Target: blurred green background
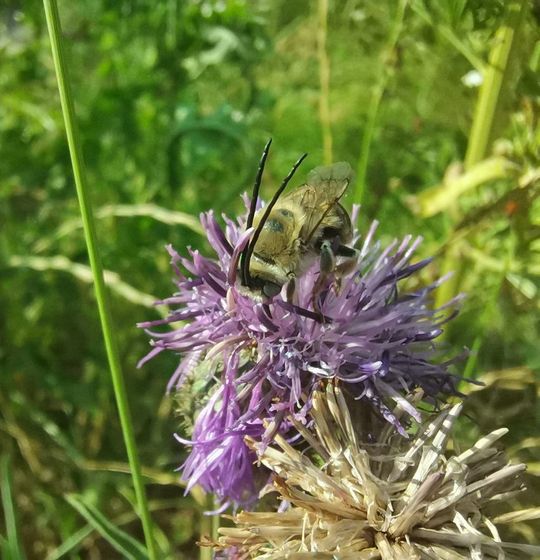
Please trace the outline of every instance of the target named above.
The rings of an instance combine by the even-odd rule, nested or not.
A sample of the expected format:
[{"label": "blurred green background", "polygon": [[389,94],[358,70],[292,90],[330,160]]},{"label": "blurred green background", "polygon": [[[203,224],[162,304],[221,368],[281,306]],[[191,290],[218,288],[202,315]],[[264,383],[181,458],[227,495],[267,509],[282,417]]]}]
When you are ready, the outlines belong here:
[{"label": "blurred green background", "polygon": [[[179,250],[188,245],[209,251],[196,222],[199,212],[210,208],[233,215],[242,210],[240,194],[251,188],[262,146],[270,136],[274,141],[262,192],[267,198],[301,152],[310,152],[303,172],[324,162],[346,160],[359,170],[360,186],[349,194],[347,205],[362,198],[361,231],[376,217],[384,241],[413,232],[426,238],[418,256],[437,255],[424,278],[426,282],[452,269],[456,276],[443,288],[440,301],[462,291],[468,294],[461,313],[447,329],[444,342],[459,352],[465,346],[475,351],[460,367],[487,384],[471,394],[460,434],[469,443],[479,434],[504,425],[511,430],[505,441],[513,460],[529,462],[528,491],[514,506],[527,507],[539,494],[540,457],[537,419],[540,249],[539,1],[468,0],[292,1],[202,0],[81,0],[60,3],[69,65],[105,267],[113,296],[113,313],[153,518],[159,527],[158,544],[167,557],[195,559],[202,511],[192,497],[184,497],[174,470],[185,454],[171,437],[179,424],[164,388],[177,360],[165,354],[138,371],[135,364],[148,350],[148,339],[134,323],[158,317],[150,302],[172,292],[171,273],[164,245],[170,242]],[[142,539],[93,294],[45,22],[41,2],[4,0],[0,8],[0,437],[5,523],[0,525],[0,535],[9,532],[12,505],[17,517],[20,545],[29,559],[81,558],[106,559],[121,557],[76,509],[71,494],[88,507],[96,506],[117,528]],[[534,525],[517,525],[513,537],[534,542]],[[505,59],[498,50],[507,39],[514,39]],[[471,130],[473,123],[488,142],[483,145]],[[477,101],[494,105],[493,115]]]}]

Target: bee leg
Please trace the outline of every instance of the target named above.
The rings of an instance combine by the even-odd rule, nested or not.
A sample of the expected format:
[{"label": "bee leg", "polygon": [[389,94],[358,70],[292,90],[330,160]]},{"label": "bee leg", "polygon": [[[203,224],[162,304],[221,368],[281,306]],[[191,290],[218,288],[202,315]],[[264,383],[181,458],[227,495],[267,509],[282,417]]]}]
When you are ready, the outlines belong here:
[{"label": "bee leg", "polygon": [[332,274],[335,269],[335,256],[330,241],[326,240],[322,242],[320,249],[320,273],[318,278],[314,285],[312,295],[312,305],[315,312],[322,316],[319,304],[319,296],[323,289],[330,274]]},{"label": "bee leg", "polygon": [[343,245],[340,244],[337,248],[335,252],[336,256],[340,256],[348,258],[352,258],[357,256],[358,252],[356,249]]},{"label": "bee leg", "polygon": [[321,274],[326,278],[330,273],[334,271],[335,267],[335,256],[330,240],[326,240],[321,243],[320,252],[320,268]]},{"label": "bee leg", "polygon": [[336,293],[338,293],[341,289],[342,278],[352,272],[356,268],[358,252],[357,250],[341,244],[337,249],[335,254],[337,256],[346,257],[343,261],[336,265],[335,269],[336,281]]},{"label": "bee leg", "polygon": [[356,259],[348,259],[340,263],[336,266],[335,273],[335,290],[336,294],[339,294],[341,290],[343,277],[347,275],[353,271],[356,267],[357,262]]},{"label": "bee leg", "polygon": [[288,303],[292,303],[293,297],[296,290],[296,278],[293,273],[289,273],[289,282],[287,283],[286,290],[286,300]]},{"label": "bee leg", "polygon": [[356,268],[357,264],[357,258],[348,258],[337,265],[335,269],[336,274],[341,277],[346,275],[352,272]]}]

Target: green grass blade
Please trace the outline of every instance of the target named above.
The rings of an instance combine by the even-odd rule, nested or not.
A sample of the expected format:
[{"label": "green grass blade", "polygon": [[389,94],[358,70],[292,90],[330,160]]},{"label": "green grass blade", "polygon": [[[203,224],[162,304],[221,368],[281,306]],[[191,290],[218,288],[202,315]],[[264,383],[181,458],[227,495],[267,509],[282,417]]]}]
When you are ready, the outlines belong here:
[{"label": "green grass blade", "polygon": [[147,552],[142,544],[107,520],[107,518],[94,506],[86,501],[81,495],[66,495],[66,499],[73,508],[77,510],[94,529],[112,546],[126,558],[130,560],[147,560],[148,556]]},{"label": "green grass blade", "polygon": [[[25,557],[18,536],[15,508],[13,497],[11,479],[10,459],[8,455],[4,455],[1,460],[0,465],[0,486],[6,531],[6,536],[5,543],[2,543],[2,558],[6,557],[12,560],[23,560]],[[5,550],[10,555],[6,555]]]},{"label": "green grass blade", "polygon": [[145,493],[127,398],[126,390],[113,328],[109,302],[98,245],[86,176],[84,161],[76,121],[72,95],[67,71],[60,20],[56,0],[43,0],[63,114],[68,142],[88,253],[94,279],[94,285],[100,318],[122,430],[126,447],[141,520],[150,559],[155,560],[157,556],[153,535],[152,526]]},{"label": "green grass blade", "polygon": [[46,557],[46,560],[59,560],[67,555],[67,554],[76,550],[88,536],[94,532],[94,527],[88,524],[83,527],[72,535]]}]

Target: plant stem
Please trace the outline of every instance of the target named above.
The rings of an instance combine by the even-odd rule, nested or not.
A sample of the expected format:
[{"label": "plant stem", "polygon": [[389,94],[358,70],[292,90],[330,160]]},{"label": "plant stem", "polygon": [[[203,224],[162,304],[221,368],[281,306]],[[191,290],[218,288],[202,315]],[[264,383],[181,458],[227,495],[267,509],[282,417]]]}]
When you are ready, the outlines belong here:
[{"label": "plant stem", "polygon": [[[215,529],[216,519],[219,525],[219,516],[215,515],[215,516],[206,515],[203,511],[211,511],[215,509],[215,504],[213,495],[211,493],[207,493],[205,497],[205,503],[202,508],[203,510],[199,529],[201,540],[205,537],[213,541],[215,541],[217,537],[217,529]],[[199,552],[199,560],[212,560],[213,556],[213,547],[200,547]]]},{"label": "plant stem", "polygon": [[319,0],[318,5],[318,28],[317,39],[319,66],[320,92],[319,107],[319,113],[322,131],[323,143],[323,151],[324,163],[328,165],[332,163],[333,155],[333,144],[329,101],[330,83],[330,64],[327,49],[328,0]]},{"label": "plant stem", "polygon": [[404,17],[408,0],[399,0],[397,9],[387,43],[380,58],[381,60],[377,82],[373,88],[369,104],[365,126],[361,144],[361,149],[357,169],[356,187],[354,197],[354,203],[361,204],[364,195],[368,161],[369,161],[369,154],[378,116],[380,103],[388,82],[390,74],[389,68],[390,66],[389,61],[398,41],[403,25]]},{"label": "plant stem", "polygon": [[496,111],[503,85],[505,74],[507,73],[511,50],[525,10],[526,0],[513,1],[508,8],[506,19],[496,33],[488,64],[485,69],[483,82],[481,86],[469,138],[465,160],[465,168],[467,169],[484,159],[488,151]]},{"label": "plant stem", "polygon": [[95,292],[101,324],[123,435],[127,451],[138,507],[138,513],[141,519],[149,558],[155,560],[157,556],[153,535],[152,525],[149,513],[128,403],[125,385],[114,333],[107,289],[105,284],[102,264],[97,239],[81,144],[77,126],[65,55],[60,21],[56,0],[44,0],[44,5],[53,58],[69,148],[89,259],[93,275]]},{"label": "plant stem", "polygon": [[[526,0],[515,0],[508,6],[505,19],[495,35],[494,43],[489,56],[489,62],[485,69],[483,82],[480,89],[470,133],[465,159],[465,169],[468,170],[485,158],[488,152],[497,110],[504,84],[504,78],[507,74],[512,48],[522,20],[526,5]],[[460,256],[458,248],[454,246],[447,250],[442,267],[443,273],[454,271],[454,275],[438,289],[435,303],[437,307],[442,305],[456,295],[458,291],[457,283],[463,264],[463,260]]]}]

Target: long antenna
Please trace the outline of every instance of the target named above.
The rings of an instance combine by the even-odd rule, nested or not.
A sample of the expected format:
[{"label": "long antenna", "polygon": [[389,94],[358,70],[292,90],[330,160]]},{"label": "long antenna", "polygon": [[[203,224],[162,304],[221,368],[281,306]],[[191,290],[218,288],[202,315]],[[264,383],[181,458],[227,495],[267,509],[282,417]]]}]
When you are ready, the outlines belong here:
[{"label": "long antenna", "polygon": [[[259,164],[253,188],[251,202],[246,224],[246,230],[252,226],[257,204],[258,196],[266,161],[272,141],[271,137],[267,142],[264,148]],[[249,277],[249,267],[246,266],[247,244],[240,257],[240,274],[242,285],[248,285]]]},{"label": "long antenna", "polygon": [[280,186],[275,193],[269,204],[268,204],[262,217],[245,252],[245,258],[244,262],[243,275],[247,283],[244,285],[249,285],[250,278],[249,273],[249,264],[256,244],[264,226],[264,225],[277,201],[303,160],[307,157],[308,153],[304,153],[295,163],[288,174],[283,180]]},{"label": "long antenna", "polygon": [[264,148],[259,164],[257,174],[255,180],[249,213],[247,220],[246,230],[250,228],[253,224],[253,220],[256,210],[257,201],[265,165],[266,161],[272,141],[271,137],[267,142]]}]

